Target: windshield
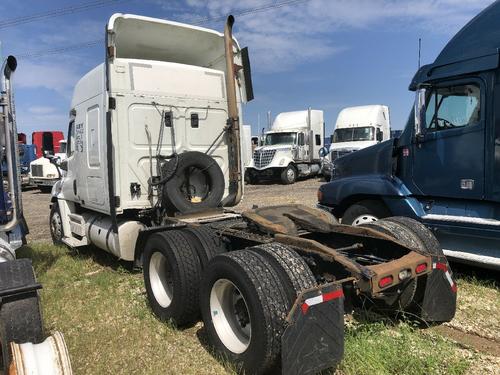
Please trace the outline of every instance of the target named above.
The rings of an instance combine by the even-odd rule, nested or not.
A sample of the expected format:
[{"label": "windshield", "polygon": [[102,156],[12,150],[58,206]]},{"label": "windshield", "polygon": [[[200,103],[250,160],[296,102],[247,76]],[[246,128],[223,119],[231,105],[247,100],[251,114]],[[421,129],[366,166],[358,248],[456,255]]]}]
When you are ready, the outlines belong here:
[{"label": "windshield", "polygon": [[295,144],[297,135],[297,133],[292,132],[289,132],[285,133],[272,133],[266,134],[264,144],[267,145],[294,144]]},{"label": "windshield", "polygon": [[60,142],[59,154],[60,153],[66,153],[66,142]]},{"label": "windshield", "polygon": [[369,141],[374,140],[374,127],[359,127],[357,128],[344,128],[335,130],[333,136],[333,142],[337,143],[341,142],[364,141]]}]

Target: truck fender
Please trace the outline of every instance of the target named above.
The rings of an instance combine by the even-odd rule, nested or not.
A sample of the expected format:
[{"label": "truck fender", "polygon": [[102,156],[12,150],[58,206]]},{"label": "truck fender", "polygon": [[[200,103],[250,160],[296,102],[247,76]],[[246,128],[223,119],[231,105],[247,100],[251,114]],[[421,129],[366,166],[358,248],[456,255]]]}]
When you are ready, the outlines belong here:
[{"label": "truck fender", "polygon": [[[401,180],[395,177],[380,174],[353,176],[336,179],[319,187],[322,194],[322,201],[327,202],[329,206],[335,207],[336,213],[341,214],[350,205],[360,200],[377,198],[381,199],[389,206],[389,210],[392,211],[390,204],[394,202],[403,201],[409,197],[411,193]],[[396,211],[418,211],[418,207],[413,207],[418,201],[411,199],[401,204]],[[413,218],[416,215],[408,215]],[[393,211],[392,215],[397,215]]]},{"label": "truck fender", "polygon": [[58,179],[60,180],[56,181],[52,188],[51,193],[51,202],[53,203],[57,201],[58,197],[62,190],[62,179]]}]

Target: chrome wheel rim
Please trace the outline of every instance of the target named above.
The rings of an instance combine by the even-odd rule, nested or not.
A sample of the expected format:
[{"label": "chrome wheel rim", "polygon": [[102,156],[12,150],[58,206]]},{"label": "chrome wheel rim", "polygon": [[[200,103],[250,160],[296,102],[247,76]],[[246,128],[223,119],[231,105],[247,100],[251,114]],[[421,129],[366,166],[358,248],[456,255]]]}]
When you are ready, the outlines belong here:
[{"label": "chrome wheel rim", "polygon": [[164,308],[169,307],[172,301],[173,295],[173,283],[171,269],[166,257],[161,253],[157,251],[151,257],[149,265],[149,281],[154,296],[159,305]]},{"label": "chrome wheel rim", "polygon": [[289,168],[286,173],[287,178],[289,182],[293,182],[295,178],[295,171],[291,168]]},{"label": "chrome wheel rim", "polygon": [[364,214],[355,218],[352,224],[354,226],[356,226],[364,224],[372,223],[376,221],[378,221],[378,219],[376,216],[369,214]]},{"label": "chrome wheel rim", "polygon": [[221,279],[216,281],[212,287],[210,295],[210,308],[213,324],[219,338],[226,348],[235,354],[239,354],[245,351],[250,345],[252,332],[250,316],[248,306],[243,296],[237,287],[230,281],[226,279]]},{"label": "chrome wheel rim", "polygon": [[51,231],[54,237],[58,240],[62,239],[62,221],[59,212],[55,212],[52,216],[50,221],[50,225]]}]

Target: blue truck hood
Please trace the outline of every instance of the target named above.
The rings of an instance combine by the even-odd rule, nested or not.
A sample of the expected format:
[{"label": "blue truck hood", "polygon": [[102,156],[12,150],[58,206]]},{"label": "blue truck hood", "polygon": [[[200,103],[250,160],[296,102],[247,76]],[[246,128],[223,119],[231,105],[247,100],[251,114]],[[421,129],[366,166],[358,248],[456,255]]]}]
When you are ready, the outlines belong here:
[{"label": "blue truck hood", "polygon": [[334,179],[348,177],[356,175],[379,174],[390,176],[393,172],[393,159],[392,161],[395,140],[392,139],[387,141],[374,145],[346,155],[334,161]]}]

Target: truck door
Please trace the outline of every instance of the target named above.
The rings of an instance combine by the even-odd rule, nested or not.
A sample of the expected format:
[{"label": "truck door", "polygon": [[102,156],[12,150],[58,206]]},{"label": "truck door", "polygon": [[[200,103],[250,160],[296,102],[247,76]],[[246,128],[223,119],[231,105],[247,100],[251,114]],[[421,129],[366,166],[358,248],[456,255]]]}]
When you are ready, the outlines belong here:
[{"label": "truck door", "polygon": [[299,132],[301,133],[298,133],[298,142],[297,140],[298,148],[298,159],[299,161],[303,161],[308,159],[309,151],[309,147],[307,139],[306,141],[306,136],[303,132]]},{"label": "truck door", "polygon": [[65,174],[66,173],[62,187],[63,195],[66,200],[73,202],[79,202],[79,198],[77,194],[76,178],[78,169],[76,167],[76,161],[75,154],[76,150],[75,137],[75,113],[74,109],[71,113],[71,116],[68,129],[68,140],[66,154],[66,160],[63,162],[67,165]]},{"label": "truck door", "polygon": [[441,197],[476,199],[481,199],[484,194],[484,165],[485,119],[483,82],[479,80],[469,80],[431,88],[427,93],[425,117],[422,121],[425,126],[420,137],[413,143],[413,177],[414,183],[420,190],[423,195]]}]

